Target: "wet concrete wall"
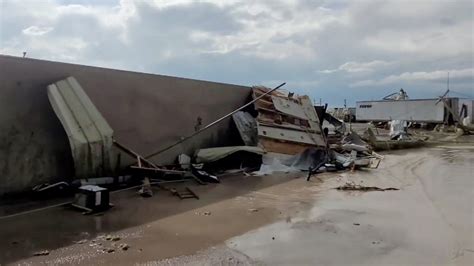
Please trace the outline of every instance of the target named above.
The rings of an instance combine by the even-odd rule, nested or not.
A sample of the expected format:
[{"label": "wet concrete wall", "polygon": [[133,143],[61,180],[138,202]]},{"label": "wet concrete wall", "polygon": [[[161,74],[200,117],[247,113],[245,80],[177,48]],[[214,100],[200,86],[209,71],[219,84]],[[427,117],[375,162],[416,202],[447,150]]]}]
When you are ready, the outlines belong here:
[{"label": "wet concrete wall", "polygon": [[[250,93],[249,87],[164,76],[116,70],[0,55],[0,195],[11,192],[19,192],[39,183],[73,177],[74,170],[67,137],[48,100],[46,89],[47,85],[70,76],[75,77],[114,130],[116,139],[139,153],[146,155],[156,151],[194,132],[199,116],[204,126],[245,103]],[[229,119],[194,138],[164,153],[151,158],[155,163],[171,164],[179,153],[192,154],[196,148],[234,144],[230,133],[231,120]],[[129,158],[122,157],[122,163],[131,162]]]}]

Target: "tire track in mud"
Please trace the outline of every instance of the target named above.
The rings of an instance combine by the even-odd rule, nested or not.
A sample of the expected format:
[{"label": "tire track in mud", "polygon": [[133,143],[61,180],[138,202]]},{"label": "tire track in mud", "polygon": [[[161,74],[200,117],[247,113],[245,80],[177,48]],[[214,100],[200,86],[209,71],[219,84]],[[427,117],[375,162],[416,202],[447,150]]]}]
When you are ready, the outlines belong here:
[{"label": "tire track in mud", "polygon": [[[402,189],[412,185],[414,185],[410,182],[414,176],[414,171],[426,161],[426,156],[420,157],[418,156],[414,158],[414,156],[409,156],[400,160],[399,160],[393,164],[388,165],[380,170],[384,171],[383,175],[394,179],[399,182],[399,188]],[[396,171],[401,169],[401,175]],[[381,172],[379,171],[374,174],[381,174]],[[403,176],[402,178],[399,176]]]},{"label": "tire track in mud", "polygon": [[[419,163],[410,167],[409,171],[416,179],[419,184],[424,195],[438,215],[441,221],[451,230],[451,234],[453,239],[456,244],[454,254],[452,260],[456,259],[456,258],[460,257],[463,252],[464,248],[461,242],[457,239],[456,235],[456,231],[452,224],[448,220],[444,214],[441,207],[437,205],[434,199],[427,190],[427,184],[423,180],[422,176],[418,172],[420,167],[426,163],[426,156],[423,160],[419,160]],[[439,158],[433,155],[432,158],[438,160]]]}]

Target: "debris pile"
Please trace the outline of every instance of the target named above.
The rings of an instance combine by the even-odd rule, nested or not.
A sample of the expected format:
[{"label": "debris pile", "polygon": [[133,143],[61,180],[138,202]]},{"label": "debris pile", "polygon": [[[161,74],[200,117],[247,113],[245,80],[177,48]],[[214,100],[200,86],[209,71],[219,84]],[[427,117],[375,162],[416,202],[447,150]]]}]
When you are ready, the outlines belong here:
[{"label": "debris pile", "polygon": [[[404,120],[391,120],[388,138],[377,137],[372,130],[379,130],[370,124],[361,136],[352,127],[352,117],[347,124],[327,112],[327,105],[315,107],[308,96],[300,96],[290,92],[278,91],[285,83],[273,89],[261,86],[252,87],[251,101],[205,126],[201,117],[196,125],[193,133],[158,151],[145,156],[140,154],[117,140],[114,136],[114,132],[93,104],[77,81],[72,76],[49,86],[50,101],[62,123],[69,137],[77,172],[77,177],[86,177],[72,182],[62,181],[56,184],[46,184],[35,187],[37,192],[54,189],[72,190],[89,185],[114,186],[123,184],[131,189],[139,188],[138,193],[144,197],[151,197],[159,190],[167,191],[180,199],[200,199],[199,195],[189,187],[180,183],[193,181],[200,185],[220,183],[222,178],[227,175],[239,174],[258,176],[269,175],[275,172],[308,172],[307,181],[316,173],[349,170],[353,171],[362,168],[377,168],[384,157],[374,152],[379,150],[415,147],[424,145],[424,141],[411,135],[408,131],[409,124]],[[197,148],[192,154],[180,154],[173,165],[162,166],[155,163],[152,158],[194,137],[213,126],[230,118],[234,126],[228,129],[236,129],[235,135],[241,138],[234,140],[235,146]],[[368,188],[351,185],[347,185],[337,189],[344,190],[374,190],[379,188]],[[129,156],[134,162],[124,168],[121,156]],[[409,97],[401,90],[392,100],[404,100]],[[84,198],[88,209],[96,209],[95,203]],[[95,129],[85,128],[85,124],[94,125]],[[82,206],[76,201],[75,206]],[[96,187],[97,192],[103,188]],[[70,106],[78,108],[64,108]]]},{"label": "debris pile", "polygon": [[374,186],[366,186],[358,185],[352,182],[349,182],[341,186],[334,188],[338,190],[349,191],[361,191],[365,192],[374,191],[396,191],[400,189],[391,187],[386,188],[382,188]]},{"label": "debris pile", "polygon": [[[153,197],[156,188],[167,191],[181,199],[199,199],[198,195],[187,186],[170,186],[164,184],[176,184],[189,181],[194,181],[201,185],[220,182],[220,177],[229,174],[242,173],[246,175],[266,175],[276,172],[291,172],[308,171],[308,179],[315,173],[348,169],[354,170],[361,167],[378,166],[381,157],[372,152],[372,148],[355,133],[347,130],[345,123],[325,112],[327,107],[315,107],[308,96],[301,96],[281,91],[277,91],[284,83],[274,89],[258,86],[252,88],[252,99],[243,106],[205,126],[200,122],[194,133],[152,154],[144,156],[115,139],[114,132],[99,112],[80,85],[73,77],[51,84],[48,90],[51,102],[66,131],[74,133],[69,134],[71,146],[77,168],[77,176],[86,178],[69,182],[64,181],[53,185],[47,184],[35,187],[38,192],[55,187],[76,189],[80,187],[95,186],[96,190],[104,190],[99,185],[107,187],[111,185],[126,184],[131,188],[138,187],[141,197]],[[156,164],[150,158],[180,144],[230,117],[239,133],[241,146],[198,148],[194,154],[179,154],[174,165],[162,166]],[[327,128],[322,127],[324,119],[333,125],[338,138],[330,138]],[[81,202],[85,202],[88,210],[96,209],[95,203],[85,198],[80,202],[74,201],[74,206],[85,208]],[[121,167],[122,154],[128,156],[135,161],[125,169]],[[85,127],[86,124],[95,125],[94,129]],[[375,159],[379,160],[377,164],[370,163]],[[81,159],[86,160],[88,164],[81,163]],[[107,174],[114,177],[100,177]],[[88,146],[97,148],[87,150]],[[64,108],[69,106],[78,108]]]},{"label": "debris pile", "polygon": [[[259,98],[254,105],[257,112],[256,123],[258,144],[268,152],[272,152],[286,154],[294,155],[302,152],[309,147],[326,147],[326,141],[322,131],[321,124],[315,109],[308,96],[298,96],[291,93],[285,95],[279,92],[273,92],[270,94],[266,94],[270,89],[263,87],[253,87],[253,99]],[[266,95],[263,97],[259,96]]]}]

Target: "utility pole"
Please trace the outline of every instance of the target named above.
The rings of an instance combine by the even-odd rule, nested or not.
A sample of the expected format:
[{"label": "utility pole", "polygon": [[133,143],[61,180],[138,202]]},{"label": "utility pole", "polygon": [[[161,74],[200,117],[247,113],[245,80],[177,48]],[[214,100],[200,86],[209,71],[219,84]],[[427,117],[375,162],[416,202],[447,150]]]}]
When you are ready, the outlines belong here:
[{"label": "utility pole", "polygon": [[347,108],[346,99],[344,99],[344,108]]}]

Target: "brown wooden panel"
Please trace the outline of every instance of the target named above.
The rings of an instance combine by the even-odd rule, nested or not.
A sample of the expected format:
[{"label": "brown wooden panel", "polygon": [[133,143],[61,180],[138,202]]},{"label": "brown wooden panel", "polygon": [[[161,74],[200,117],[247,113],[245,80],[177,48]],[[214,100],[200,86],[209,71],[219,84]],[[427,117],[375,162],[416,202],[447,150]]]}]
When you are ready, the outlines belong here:
[{"label": "brown wooden panel", "polygon": [[295,155],[302,152],[307,148],[311,147],[315,147],[316,146],[300,144],[299,143],[287,142],[275,141],[277,140],[261,137],[259,137],[259,142],[267,152],[272,152],[293,155]]}]

